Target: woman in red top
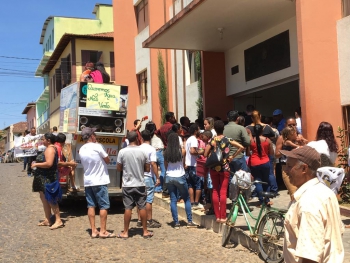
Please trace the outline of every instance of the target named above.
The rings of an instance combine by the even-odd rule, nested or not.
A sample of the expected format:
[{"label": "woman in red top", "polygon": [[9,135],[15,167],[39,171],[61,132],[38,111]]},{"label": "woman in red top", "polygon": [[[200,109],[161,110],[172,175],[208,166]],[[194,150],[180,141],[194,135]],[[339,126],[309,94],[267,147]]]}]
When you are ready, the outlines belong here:
[{"label": "woman in red top", "polygon": [[[250,148],[251,152],[250,160],[251,170],[252,175],[254,178],[254,180],[262,181],[268,183],[269,183],[270,164],[269,160],[269,156],[274,154],[273,151],[273,147],[270,139],[266,137],[262,136],[264,126],[257,124],[254,127],[254,136],[251,140]],[[261,205],[263,202],[263,198],[261,195],[261,191],[270,191],[270,185],[262,184],[256,184],[256,190]],[[269,200],[267,204],[270,204]]]}]

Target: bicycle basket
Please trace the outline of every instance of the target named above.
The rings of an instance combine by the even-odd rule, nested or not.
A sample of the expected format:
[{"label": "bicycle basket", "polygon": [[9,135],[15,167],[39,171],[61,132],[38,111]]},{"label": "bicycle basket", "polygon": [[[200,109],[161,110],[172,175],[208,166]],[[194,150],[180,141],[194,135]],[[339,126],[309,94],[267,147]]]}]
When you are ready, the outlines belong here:
[{"label": "bicycle basket", "polygon": [[237,186],[242,189],[246,189],[250,188],[251,178],[251,174],[248,172],[242,171],[244,170],[238,170],[240,171],[236,171],[233,178],[235,178]]}]

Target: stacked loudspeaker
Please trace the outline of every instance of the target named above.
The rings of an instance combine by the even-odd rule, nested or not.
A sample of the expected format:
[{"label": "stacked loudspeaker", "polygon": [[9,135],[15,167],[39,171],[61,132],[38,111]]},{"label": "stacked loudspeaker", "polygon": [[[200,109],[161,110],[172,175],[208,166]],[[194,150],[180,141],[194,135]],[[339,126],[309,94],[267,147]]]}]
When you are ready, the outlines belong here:
[{"label": "stacked loudspeaker", "polygon": [[85,127],[96,128],[96,132],[111,133],[124,133],[125,129],[125,118],[121,117],[111,117],[89,116],[81,116],[83,115],[79,116],[79,131],[82,131]]}]

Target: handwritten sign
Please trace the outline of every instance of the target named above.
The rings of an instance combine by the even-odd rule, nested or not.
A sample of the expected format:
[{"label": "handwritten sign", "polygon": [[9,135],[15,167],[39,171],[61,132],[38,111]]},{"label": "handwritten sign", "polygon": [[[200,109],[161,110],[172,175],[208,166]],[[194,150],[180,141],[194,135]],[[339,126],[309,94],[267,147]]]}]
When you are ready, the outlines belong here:
[{"label": "handwritten sign", "polygon": [[109,85],[90,83],[87,88],[87,93],[86,108],[91,109],[110,110],[119,111],[120,103],[120,86]]},{"label": "handwritten sign", "polygon": [[69,112],[70,109],[65,109],[64,111],[63,126],[63,132],[67,132],[68,128],[68,124]]},{"label": "handwritten sign", "polygon": [[37,155],[37,152],[40,147],[44,145],[41,139],[43,135],[39,134],[40,135],[32,136],[28,136],[24,137],[22,136],[18,137],[16,136],[14,137],[15,155],[16,158],[20,157],[35,156]]}]

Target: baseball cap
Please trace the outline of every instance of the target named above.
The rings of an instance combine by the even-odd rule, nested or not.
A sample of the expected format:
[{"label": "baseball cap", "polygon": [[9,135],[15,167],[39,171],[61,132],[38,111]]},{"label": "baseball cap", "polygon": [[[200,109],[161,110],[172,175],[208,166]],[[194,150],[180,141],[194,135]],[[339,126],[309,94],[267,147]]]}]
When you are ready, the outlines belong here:
[{"label": "baseball cap", "polygon": [[96,131],[96,128],[85,127],[82,131],[81,133],[83,140],[88,140],[92,134]]},{"label": "baseball cap", "polygon": [[278,109],[276,109],[275,111],[274,109],[273,116],[274,116],[282,114],[282,110]]},{"label": "baseball cap", "polygon": [[288,157],[294,158],[308,165],[312,170],[316,171],[321,165],[320,154],[313,148],[309,146],[304,146],[299,148],[298,148],[291,151],[281,150],[280,151],[282,154]]}]

